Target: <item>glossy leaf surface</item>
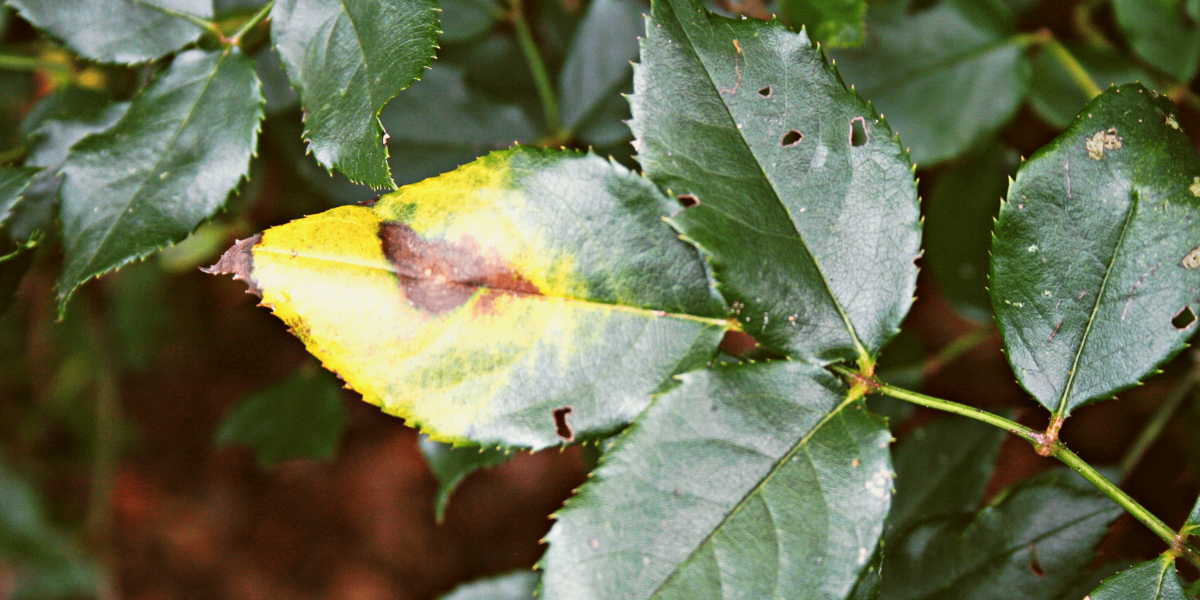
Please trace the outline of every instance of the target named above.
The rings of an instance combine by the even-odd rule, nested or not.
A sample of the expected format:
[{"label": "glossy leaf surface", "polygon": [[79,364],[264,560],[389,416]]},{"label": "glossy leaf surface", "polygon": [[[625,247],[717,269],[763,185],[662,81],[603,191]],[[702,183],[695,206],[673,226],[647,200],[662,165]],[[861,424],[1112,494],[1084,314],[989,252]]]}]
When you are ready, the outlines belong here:
[{"label": "glossy leaf surface", "polygon": [[851,47],[861,45],[864,40],[864,20],[867,10],[866,0],[782,0],[779,5],[780,15],[783,20],[798,29],[803,25],[810,37],[830,48]]},{"label": "glossy leaf surface", "polygon": [[1193,14],[1188,14],[1184,0],[1113,0],[1113,11],[1117,22],[1134,52],[1151,64],[1181,81],[1190,80],[1200,68],[1200,25]]},{"label": "glossy leaf surface", "polygon": [[1174,557],[1163,556],[1156,559],[1142,563],[1106,580],[1088,596],[1092,600],[1188,600],[1189,596],[1185,594],[1175,570]]},{"label": "glossy leaf surface", "polygon": [[373,206],[345,206],[281,226],[239,243],[212,269],[244,278],[322,361],[369,401],[423,429],[435,440],[483,446],[546,447],[611,431],[640,413],[652,393],[674,374],[700,367],[712,358],[726,328],[725,309],[712,288],[694,248],[675,238],[662,220],[672,204],[646,180],[596,156],[519,148],[489,155],[454,171],[384,196]]},{"label": "glossy leaf surface", "polygon": [[975,0],[945,0],[921,9],[913,8],[914,0],[890,0],[872,5],[867,19],[868,41],[859,49],[832,53],[845,80],[882,113],[912,152],[912,159],[923,168],[957,156],[1007,123],[1018,109],[1028,88],[1030,67],[1017,37],[1012,16],[1002,4]]},{"label": "glossy leaf surface", "polygon": [[593,478],[555,516],[557,521],[546,538],[550,545],[542,561],[544,596],[547,600],[746,598],[844,599],[850,594],[876,548],[891,499],[892,473],[887,451],[890,436],[882,419],[867,412],[861,400],[852,400],[843,384],[819,367],[794,361],[716,367],[682,375],[682,385],[659,397],[604,456]]},{"label": "glossy leaf surface", "polygon": [[562,108],[563,127],[571,131],[578,131],[583,122],[596,113],[603,103],[620,92],[628,83],[631,73],[630,63],[638,57],[638,39],[645,31],[644,13],[648,12],[648,6],[639,0],[594,0],[590,5],[572,40],[571,47],[561,72],[559,85]]},{"label": "glossy leaf surface", "polygon": [[467,476],[479,469],[488,468],[504,463],[512,457],[512,453],[501,450],[470,447],[454,447],[450,444],[435,441],[423,436],[419,445],[422,454],[438,482],[438,486],[434,499],[435,520],[440,523],[444,521],[446,509],[452,493]]},{"label": "glossy leaf surface", "polygon": [[219,426],[216,436],[216,444],[238,444],[252,449],[261,465],[268,466],[287,460],[302,458],[329,460],[335,456],[345,427],[346,416],[339,387],[335,378],[321,370],[311,366],[298,369],[282,381],[250,396],[231,409]]},{"label": "glossy leaf surface", "polygon": [[149,62],[197,41],[203,32],[199,26],[171,12],[182,13],[205,19],[212,18],[212,3],[206,0],[94,0],[76,1],[8,0],[7,4],[16,8],[22,17],[47,34],[59,40],[82,57],[101,62],[129,64]]},{"label": "glossy leaf surface", "polygon": [[1067,470],[1041,472],[998,496],[991,504],[973,515],[969,513],[923,521],[889,547],[884,562],[882,600],[980,600],[989,598],[1053,600],[1070,586],[1093,557],[1095,547],[1122,510],[1109,498]]},{"label": "glossy leaf surface", "polygon": [[916,192],[909,163],[885,122],[853,92],[847,90],[809,39],[775,22],[733,20],[710,13],[690,0],[655,1],[635,75],[635,94],[631,100],[638,158],[648,177],[692,207],[673,215],[670,222],[699,247],[712,266],[723,296],[732,304],[744,329],[768,348],[818,362],[871,357],[895,333],[912,300],[920,238]]},{"label": "glossy leaf surface", "polygon": [[438,26],[437,7],[435,0],[279,0],[272,9],[271,36],[293,85],[298,90],[305,113],[306,138],[316,159],[328,169],[336,168],[352,180],[378,189],[395,187],[388,168],[385,133],[377,117],[387,101],[420,77],[433,60]]},{"label": "glossy leaf surface", "polygon": [[92,135],[74,145],[62,168],[61,211],[65,258],[59,282],[60,312],[74,289],[88,280],[184,238],[204,220],[210,218],[224,203],[248,171],[250,158],[255,151],[263,103],[252,62],[235,47],[216,51],[193,50],[180,54],[162,75],[139,94],[117,124],[102,133]]},{"label": "glossy leaf surface", "polygon": [[534,600],[534,592],[538,579],[537,574],[531,571],[517,571],[508,574],[476,581],[461,585],[456,588],[451,592],[441,597],[440,600]]},{"label": "glossy leaf surface", "polygon": [[12,214],[24,191],[41,169],[34,167],[0,167],[0,226],[3,226]]},{"label": "glossy leaf surface", "polygon": [[1181,349],[1194,330],[1195,315],[1200,313],[1200,248],[1200,159],[1178,124],[1174,104],[1136,84],[1111,89],[1092,101],[1065,132],[1026,161],[1009,190],[996,224],[990,284],[994,310],[1008,359],[1022,386],[1048,409],[1063,418],[1080,405],[1106,398],[1138,382]]}]

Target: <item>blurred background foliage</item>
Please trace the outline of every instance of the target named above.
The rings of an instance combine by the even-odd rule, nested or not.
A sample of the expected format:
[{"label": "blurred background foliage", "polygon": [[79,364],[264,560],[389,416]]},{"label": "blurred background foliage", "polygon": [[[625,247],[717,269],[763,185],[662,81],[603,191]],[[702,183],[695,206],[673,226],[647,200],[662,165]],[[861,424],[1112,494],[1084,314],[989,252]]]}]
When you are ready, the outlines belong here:
[{"label": "blurred background foliage", "polygon": [[[113,125],[165,61],[132,67],[90,63],[43,36],[8,7],[0,11],[0,166],[40,169],[20,197],[0,178],[0,527],[0,598],[398,598],[527,598],[550,513],[580,484],[602,448],[589,447],[514,456],[451,448],[427,441],[346,391],[236,282],[198,273],[236,238],[338,205],[368,200],[378,193],[329,172],[306,153],[300,104],[262,27],[243,41],[263,84],[267,117],[248,179],[223,211],[182,242],[83,287],[58,321],[54,286],[63,255],[55,218],[60,167],[73,143]],[[1046,416],[1015,384],[999,348],[986,288],[992,218],[1020,161],[1053,138],[1099,88],[1138,80],[1178,102],[1184,132],[1200,131],[1200,103],[1193,85],[1200,63],[1200,2],[1193,0],[722,0],[710,6],[722,14],[780,18],[820,40],[844,78],[887,117],[918,164],[927,242],[917,301],[901,336],[883,353],[883,375],[895,383],[978,406],[1011,411],[1019,421],[1040,429]],[[440,48],[432,69],[383,109],[392,173],[397,185],[417,182],[514,143],[589,148],[636,169],[626,100],[648,4],[636,0],[442,0]],[[1113,465],[1134,497],[1172,525],[1181,522],[1200,489],[1200,402],[1196,400],[1197,360],[1190,351],[1119,401],[1080,410],[1064,437],[1092,463]],[[964,480],[970,505],[1047,466],[1023,442],[982,437],[938,452],[969,454],[985,469]],[[1101,565],[1154,557],[1158,542],[1125,515],[1101,547]],[[879,400],[874,408],[890,417],[896,437],[919,443],[929,428],[951,428],[923,411]],[[215,0],[214,22],[233,29],[261,7],[260,0]],[[724,348],[731,355],[755,356],[754,342],[730,338]],[[525,27],[545,68],[542,81],[522,43]],[[518,572],[455,589],[460,582]]]}]

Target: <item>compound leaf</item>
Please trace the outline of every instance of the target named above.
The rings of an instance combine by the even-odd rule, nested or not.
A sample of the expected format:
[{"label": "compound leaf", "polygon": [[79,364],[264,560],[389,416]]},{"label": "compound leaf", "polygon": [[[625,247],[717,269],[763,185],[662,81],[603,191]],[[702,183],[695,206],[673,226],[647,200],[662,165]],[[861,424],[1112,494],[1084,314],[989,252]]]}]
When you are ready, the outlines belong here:
[{"label": "compound leaf", "polygon": [[719,366],[682,375],[682,385],[659,397],[604,456],[594,476],[555,516],[557,521],[546,538],[550,546],[542,561],[544,594],[546,600],[745,598],[843,599],[850,595],[878,544],[891,496],[892,475],[887,450],[890,437],[883,420],[867,412],[861,400],[824,369],[798,361]]},{"label": "compound leaf", "polygon": [[931,519],[918,523],[893,544],[889,542],[884,562],[881,600],[982,600],[988,598],[1052,600],[1072,585],[1093,557],[1096,544],[1108,531],[1108,525],[1121,514],[1121,508],[1077,475],[1064,469],[1039,473],[1001,494],[988,506],[973,515],[969,513]]},{"label": "compound leaf", "polygon": [[40,168],[32,167],[0,167],[0,226],[3,226],[8,219],[13,213],[15,207],[22,198],[22,194],[39,172]]},{"label": "compound leaf", "polygon": [[622,91],[628,84],[631,73],[630,63],[638,57],[638,36],[644,32],[644,15],[648,7],[639,0],[594,0],[590,5],[572,40],[570,49],[560,75],[559,85],[561,98],[563,124],[568,131],[575,131],[611,97]]},{"label": "compound leaf", "polygon": [[198,40],[204,29],[176,12],[208,20],[213,17],[212,4],[209,0],[89,0],[83,1],[7,0],[26,20],[47,34],[60,40],[82,57],[101,62],[128,64],[144,63],[160,58]]},{"label": "compound leaf", "polygon": [[1200,25],[1193,14],[1186,10],[1184,0],[1114,0],[1113,9],[1117,22],[1134,52],[1154,66],[1168,73],[1180,81],[1189,81],[1200,68]]},{"label": "compound leaf", "polygon": [[260,464],[266,466],[292,459],[301,458],[328,460],[335,456],[345,427],[346,415],[339,386],[332,375],[315,367],[310,366],[298,369],[282,381],[250,396],[234,407],[223,420],[216,434],[216,444],[241,444],[253,450]]},{"label": "compound leaf", "polygon": [[490,154],[455,171],[384,195],[374,206],[345,206],[274,228],[234,246],[210,272],[234,273],[249,283],[320,359],[369,401],[423,429],[435,440],[488,447],[509,446],[541,448],[612,431],[642,412],[651,394],[672,375],[702,366],[711,360],[727,326],[726,314],[693,247],[673,237],[662,219],[673,204],[644,179],[598,157],[571,152],[520,148]]},{"label": "compound leaf", "polygon": [[722,293],[735,309],[745,330],[767,347],[789,355],[823,362],[844,359],[869,361],[895,332],[912,301],[920,239],[916,191],[910,164],[885,121],[842,83],[804,33],[793,33],[778,22],[730,19],[710,13],[691,0],[656,0],[635,73],[632,128],[645,174],[689,207],[669,220],[709,259]]},{"label": "compound leaf", "polygon": [[843,76],[885,116],[912,150],[912,159],[924,167],[956,157],[1006,124],[1019,108],[1029,85],[1030,68],[1011,13],[1002,4],[976,0],[944,0],[921,10],[912,7],[916,0],[892,0],[872,5],[868,18],[868,41],[860,49],[832,53]]},{"label": "compound leaf", "polygon": [[1088,595],[1091,600],[1189,600],[1189,596],[1185,594],[1176,572],[1173,556],[1163,555],[1157,559],[1141,563],[1106,580]]},{"label": "compound leaf", "polygon": [[191,50],[179,55],[165,73],[138,95],[116,125],[101,133],[93,134],[74,145],[61,170],[65,177],[60,191],[65,260],[59,283],[60,313],[74,290],[84,282],[184,238],[204,220],[211,217],[223,204],[248,171],[263,113],[263,102],[253,64],[237,47],[228,47],[218,51]]},{"label": "compound leaf", "polygon": [[336,168],[352,180],[377,188],[395,188],[388,168],[385,132],[377,116],[390,99],[420,77],[434,57],[438,26],[436,0],[279,0],[272,9],[271,37],[293,85],[299,92],[305,115],[305,135],[317,160],[328,169]]},{"label": "compound leaf", "polygon": [[1137,383],[1182,348],[1195,329],[1200,278],[1200,158],[1178,125],[1174,104],[1137,84],[1110,89],[1092,101],[1063,134],[1033,155],[1019,170],[996,221],[990,284],[994,311],[1009,361],[1022,386],[1057,417],[1065,418],[1078,406],[1108,397]]},{"label": "compound leaf", "polygon": [[864,20],[867,10],[866,0],[782,0],[779,5],[782,20],[796,28],[804,26],[809,36],[829,48],[851,47],[861,45],[864,40]]},{"label": "compound leaf", "polygon": [[454,447],[450,444],[435,441],[423,436],[418,444],[428,466],[438,481],[434,507],[436,520],[439,524],[444,521],[446,508],[451,495],[461,482],[474,471],[499,465],[509,460],[513,454],[499,449],[492,449],[468,447]]}]

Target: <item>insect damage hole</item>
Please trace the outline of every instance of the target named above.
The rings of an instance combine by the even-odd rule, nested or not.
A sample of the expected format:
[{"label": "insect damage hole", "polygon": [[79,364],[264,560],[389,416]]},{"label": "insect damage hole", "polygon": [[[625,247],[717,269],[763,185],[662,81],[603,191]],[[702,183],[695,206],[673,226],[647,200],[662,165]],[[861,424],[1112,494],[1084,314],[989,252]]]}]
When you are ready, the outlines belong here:
[{"label": "insect damage hole", "polygon": [[698,197],[692,194],[683,194],[676,197],[678,201],[685,209],[691,208],[700,204]]},{"label": "insect damage hole", "polygon": [[849,138],[852,147],[859,147],[868,143],[869,139],[865,126],[865,119],[862,117],[856,117],[850,121],[850,133]]},{"label": "insect damage hole", "polygon": [[569,406],[565,406],[554,410],[553,415],[556,429],[556,433],[560,438],[569,443],[574,441],[575,435],[573,429],[568,421],[568,416],[573,413],[573,408]]},{"label": "insect damage hole", "polygon": [[1196,316],[1190,307],[1186,306],[1174,315],[1171,321],[1172,326],[1178,330],[1182,330],[1187,328],[1193,324],[1196,320]]},{"label": "insect damage hole", "polygon": [[757,91],[759,95],[765,98],[770,97],[773,91],[771,86],[767,85]]},{"label": "insect damage hole", "polygon": [[803,134],[796,130],[789,130],[783,137],[781,141],[781,147],[788,147],[796,145],[804,138]]}]

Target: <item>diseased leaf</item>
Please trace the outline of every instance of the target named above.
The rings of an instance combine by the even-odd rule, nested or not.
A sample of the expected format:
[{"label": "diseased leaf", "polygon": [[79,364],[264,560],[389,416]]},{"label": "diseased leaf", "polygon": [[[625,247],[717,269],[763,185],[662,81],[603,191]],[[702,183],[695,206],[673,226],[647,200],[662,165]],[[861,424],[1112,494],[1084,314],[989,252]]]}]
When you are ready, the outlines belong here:
[{"label": "diseased leaf", "polygon": [[536,573],[529,571],[515,571],[508,574],[476,581],[458,586],[451,592],[443,596],[438,600],[533,600],[533,593],[538,581],[538,577]]},{"label": "diseased leaf", "polygon": [[395,188],[388,168],[385,132],[377,117],[387,101],[417,79],[433,60],[438,26],[436,0],[278,0],[271,11],[271,36],[292,83],[299,93],[305,113],[305,136],[317,161],[328,169],[336,168],[352,180],[377,188]]},{"label": "diseased leaf", "polygon": [[[1073,79],[1062,62],[1048,49],[1042,49],[1032,61],[1032,72],[1029,102],[1038,115],[1055,127],[1066,128],[1091,98]],[[1094,48],[1083,46],[1071,46],[1066,48],[1085,69],[1094,82],[1103,90],[1112,85],[1121,85],[1140,81],[1146,83],[1154,80],[1128,54],[1109,48]]]},{"label": "diseased leaf", "polygon": [[1136,384],[1181,349],[1192,332],[1200,301],[1195,288],[1200,287],[1200,199],[1200,158],[1178,126],[1174,104],[1134,84],[1111,89],[1092,101],[1065,132],[1026,161],[1012,183],[995,228],[990,283],[993,306],[1010,365],[1022,386],[1057,417],[1064,418],[1079,406],[1105,398]]},{"label": "diseased leaf", "polygon": [[328,460],[335,456],[345,427],[346,416],[341,393],[334,377],[325,371],[309,366],[298,369],[282,381],[250,396],[237,405],[226,415],[217,431],[216,440],[217,445],[240,444],[252,449],[261,465],[266,466],[297,458]]},{"label": "diseased leaf", "polygon": [[638,37],[645,31],[645,19],[643,14],[649,12],[649,6],[640,0],[593,0],[577,29],[559,79],[563,126],[570,131],[576,131],[612,97],[628,89],[631,72],[631,62],[638,57]]},{"label": "diseased leaf", "polygon": [[165,73],[139,94],[117,124],[102,133],[92,135],[73,145],[62,169],[61,210],[65,259],[59,282],[60,314],[72,293],[81,283],[184,238],[203,221],[214,215],[248,171],[263,113],[263,101],[252,62],[234,46],[217,51],[192,50],[179,55]]},{"label": "diseased leaf", "polygon": [[896,331],[913,298],[920,237],[916,191],[910,164],[884,120],[843,84],[804,34],[791,32],[777,22],[733,20],[709,13],[690,0],[655,1],[635,75],[632,128],[645,174],[688,206],[669,221],[702,250],[711,265],[723,295],[733,306],[744,329],[767,348],[795,357],[825,362],[843,359],[870,360]]},{"label": "diseased leaf", "polygon": [[675,238],[662,220],[673,204],[646,180],[596,156],[518,148],[491,154],[457,170],[384,196],[373,206],[346,206],[281,226],[236,244],[210,272],[233,273],[250,284],[320,360],[372,403],[420,428],[436,440],[488,447],[509,446],[540,448],[610,432],[636,416],[671,375],[700,367],[712,359],[729,322],[693,248]]},{"label": "diseased leaf", "polygon": [[10,167],[0,166],[0,227],[4,226],[13,213],[15,207],[22,198],[22,194],[41,169],[34,167]]},{"label": "diseased leaf", "polygon": [[1164,555],[1156,559],[1142,563],[1106,580],[1089,595],[1090,600],[1189,600],[1183,589],[1175,569],[1174,556]]},{"label": "diseased leaf", "polygon": [[779,5],[782,20],[797,29],[804,25],[809,36],[829,48],[851,47],[861,45],[864,40],[864,20],[867,10],[866,0],[782,0]]},{"label": "diseased leaf", "polygon": [[435,441],[423,436],[419,444],[423,456],[438,482],[434,508],[436,522],[444,522],[446,509],[451,495],[462,481],[476,470],[493,467],[508,461],[513,455],[502,450],[470,447],[460,447],[456,448],[449,444]]},{"label": "diseased leaf", "polygon": [[1053,600],[1076,580],[1085,566],[1093,559],[1095,546],[1108,531],[1108,525],[1121,514],[1121,508],[1081,478],[1066,470],[1052,470],[1035,475],[999,495],[991,504],[974,514],[963,514],[926,520],[914,527],[893,544],[889,543],[884,562],[882,600],[977,600],[992,599]]},{"label": "diseased leaf", "polygon": [[987,287],[987,275],[990,263],[990,235],[1002,198],[1006,193],[1009,180],[1019,165],[1020,159],[1016,152],[995,141],[979,152],[972,154],[953,164],[938,176],[927,200],[923,203],[925,210],[925,262],[936,279],[944,296],[961,315],[978,323],[990,323],[992,319],[991,299]]},{"label": "diseased leaf", "polygon": [[1195,15],[1188,14],[1183,0],[1113,0],[1113,9],[1116,19],[1130,46],[1137,55],[1180,81],[1190,81],[1200,67],[1200,26]]},{"label": "diseased leaf", "polygon": [[203,32],[202,28],[176,13],[183,13],[208,20],[213,16],[211,0],[6,0],[22,17],[47,34],[60,40],[82,57],[101,62],[131,64],[148,62],[178,50],[198,40]]},{"label": "diseased leaf", "polygon": [[1019,108],[1029,86],[1030,66],[1010,12],[1000,3],[975,0],[944,0],[924,9],[913,8],[914,0],[890,0],[872,5],[867,21],[868,40],[861,49],[832,53],[841,74],[885,116],[912,151],[912,159],[923,167],[954,158],[1007,123]]},{"label": "diseased leaf", "polygon": [[896,475],[896,493],[888,519],[889,540],[905,532],[913,525],[926,519],[972,511],[979,505],[997,459],[1005,432],[984,423],[960,417],[942,417],[914,430],[896,446],[893,453]]},{"label": "diseased leaf", "polygon": [[850,396],[842,383],[823,369],[797,361],[715,367],[681,375],[682,385],[659,397],[604,456],[592,479],[554,516],[557,520],[546,538],[550,545],[541,563],[545,600],[744,598],[844,599],[849,595],[877,546],[891,497],[892,475],[887,450],[890,436],[882,420],[866,411],[860,398]]}]

